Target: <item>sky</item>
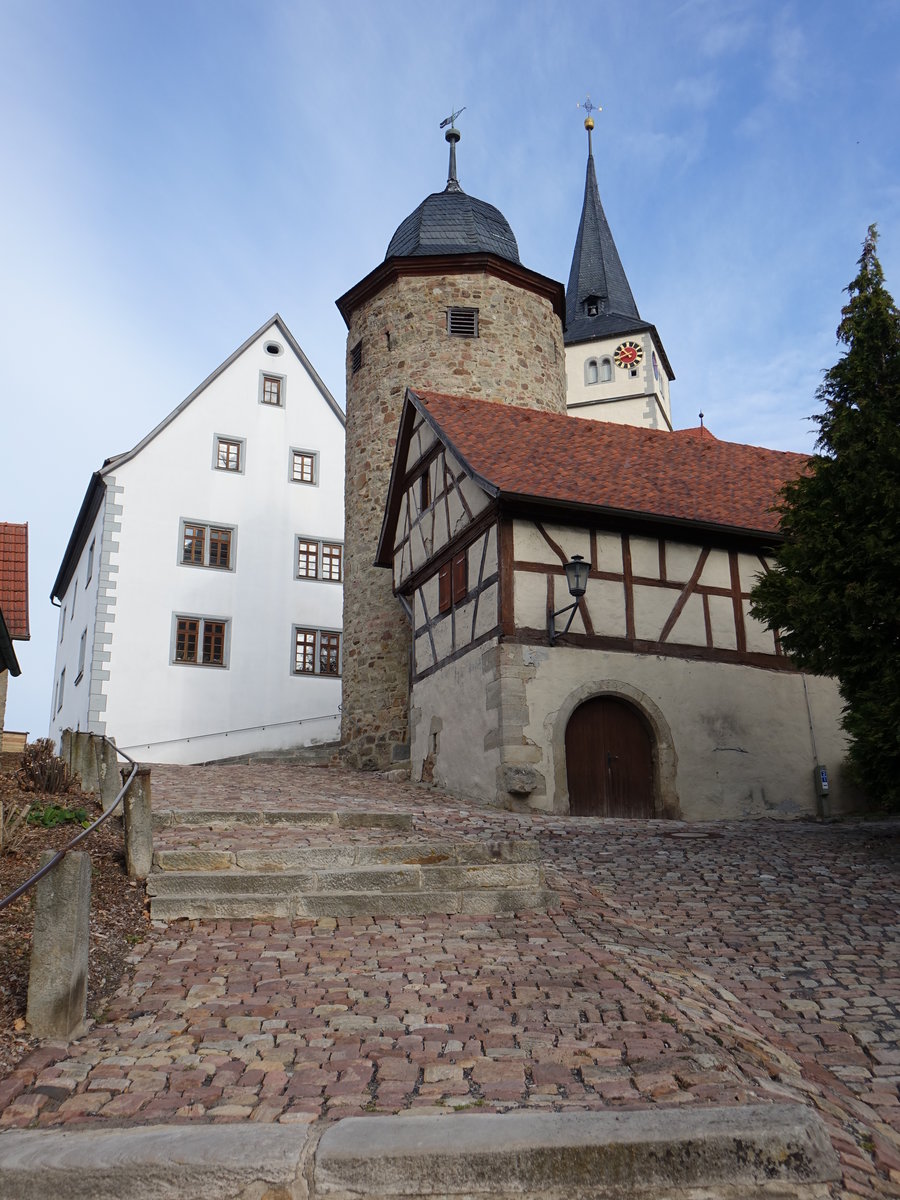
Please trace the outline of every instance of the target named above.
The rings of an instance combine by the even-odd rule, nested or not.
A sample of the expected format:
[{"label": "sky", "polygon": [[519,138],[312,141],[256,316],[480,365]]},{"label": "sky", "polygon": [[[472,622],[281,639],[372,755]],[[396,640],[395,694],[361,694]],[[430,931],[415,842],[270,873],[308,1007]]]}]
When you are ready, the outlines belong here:
[{"label": "sky", "polygon": [[447,148],[438,124],[461,106],[458,172],[462,189],[499,207],[513,228],[525,266],[566,283],[582,204],[587,149],[580,100],[597,104],[594,152],[601,198],[642,317],[655,323],[674,369],[673,416],[678,427],[704,422],[721,438],[801,451],[812,450],[816,387],[840,353],[834,334],[867,227],[875,221],[888,289],[900,291],[900,0],[597,0],[590,6],[551,0],[480,0],[476,5],[376,0],[0,0],[0,520],[29,522],[31,642],[15,644],[23,675],[10,681],[5,727],[44,737],[48,726],[58,614],[48,597],[90,476],[107,457],[132,447],[277,310],[341,405],[344,401],[345,326],[333,302],[382,261],[392,233],[404,217],[446,182]]}]

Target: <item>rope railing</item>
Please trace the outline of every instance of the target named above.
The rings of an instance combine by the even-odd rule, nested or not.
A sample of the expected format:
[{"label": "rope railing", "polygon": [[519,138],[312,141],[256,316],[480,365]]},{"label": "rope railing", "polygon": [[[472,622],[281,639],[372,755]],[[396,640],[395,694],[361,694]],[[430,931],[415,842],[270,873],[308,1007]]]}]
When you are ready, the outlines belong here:
[{"label": "rope railing", "polygon": [[90,734],[109,744],[118,755],[127,760],[131,765],[132,769],[111,805],[90,825],[84,829],[62,848],[44,865],[19,887],[0,901],[0,911],[23,895],[41,879],[51,872],[65,856],[69,852],[111,816],[124,797],[137,773],[139,764],[130,756],[119,748],[106,735]]}]

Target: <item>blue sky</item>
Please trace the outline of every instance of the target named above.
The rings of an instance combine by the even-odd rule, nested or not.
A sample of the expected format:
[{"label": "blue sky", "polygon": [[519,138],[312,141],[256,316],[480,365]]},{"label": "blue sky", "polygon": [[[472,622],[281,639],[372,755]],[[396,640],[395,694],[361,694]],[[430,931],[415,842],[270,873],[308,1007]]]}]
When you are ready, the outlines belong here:
[{"label": "blue sky", "polygon": [[576,103],[588,94],[601,107],[593,142],[601,196],[642,316],[656,324],[676,373],[672,397],[676,425],[696,425],[699,410],[718,437],[788,449],[810,450],[815,387],[838,355],[834,332],[867,226],[877,221],[887,285],[900,294],[900,4],[895,0],[600,0],[591,7],[540,0],[480,0],[479,4],[287,0],[0,0],[0,405],[0,520],[29,521],[32,642],[16,644],[23,675],[10,683],[6,726],[43,736],[48,726],[57,615],[47,598],[90,474],[109,456],[134,445],[267,318],[279,311],[341,404],[345,329],[333,301],[379,263],[401,218],[446,180],[446,145],[437,126],[452,108],[464,105],[458,163],[463,189],[498,206],[510,221],[526,266],[566,282],[582,201],[586,140]]}]

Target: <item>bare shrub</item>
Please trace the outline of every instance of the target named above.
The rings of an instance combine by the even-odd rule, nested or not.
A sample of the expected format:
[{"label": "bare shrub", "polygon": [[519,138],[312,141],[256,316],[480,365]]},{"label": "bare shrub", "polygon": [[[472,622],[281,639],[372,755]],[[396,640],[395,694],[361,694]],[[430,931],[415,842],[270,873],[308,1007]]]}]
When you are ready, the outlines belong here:
[{"label": "bare shrub", "polygon": [[28,818],[32,808],[32,802],[24,802],[15,803],[8,800],[4,802],[0,801],[0,854],[14,852],[21,841],[27,827]]},{"label": "bare shrub", "polygon": [[16,773],[16,780],[21,790],[28,792],[41,792],[49,794],[61,794],[69,791],[75,781],[67,763],[55,754],[53,740],[48,738],[37,740],[27,745],[23,754],[22,766]]}]

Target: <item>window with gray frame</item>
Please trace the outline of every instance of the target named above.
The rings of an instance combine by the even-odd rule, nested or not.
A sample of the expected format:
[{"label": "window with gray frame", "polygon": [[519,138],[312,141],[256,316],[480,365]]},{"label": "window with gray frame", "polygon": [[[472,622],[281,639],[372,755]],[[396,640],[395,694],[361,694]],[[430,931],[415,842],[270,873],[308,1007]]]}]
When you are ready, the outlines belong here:
[{"label": "window with gray frame", "polygon": [[300,627],[295,626],[293,632],[293,658],[292,673],[296,675],[336,677],[341,676],[341,633],[337,631]]},{"label": "window with gray frame", "polygon": [[216,436],[214,467],[218,470],[228,471],[239,473],[243,473],[244,457],[244,444],[243,439],[221,436]]},{"label": "window with gray frame", "polygon": [[75,681],[76,686],[83,677],[86,655],[86,645],[87,631],[86,627],[81,636],[79,648],[78,665],[78,669]]},{"label": "window with gray frame", "polygon": [[261,372],[260,377],[258,398],[260,403],[269,407],[283,407],[285,402],[286,380],[284,376],[266,372]]},{"label": "window with gray frame", "polygon": [[302,535],[296,539],[295,576],[299,579],[314,579],[332,582],[340,582],[343,578],[343,543],[320,540]]},{"label": "window with gray frame", "polygon": [[202,665],[222,667],[227,666],[227,658],[228,650],[227,637],[229,621],[219,618],[176,615],[175,620],[173,661],[179,664]]},{"label": "window with gray frame", "polygon": [[180,561],[182,565],[188,565],[228,570],[234,570],[234,546],[236,530],[230,527],[184,520],[181,525]]},{"label": "window with gray frame", "polygon": [[301,483],[313,485],[318,483],[318,455],[315,451],[296,449],[291,449],[291,481]]}]

